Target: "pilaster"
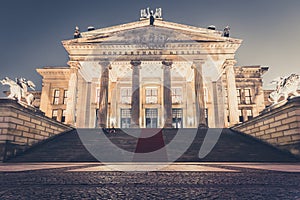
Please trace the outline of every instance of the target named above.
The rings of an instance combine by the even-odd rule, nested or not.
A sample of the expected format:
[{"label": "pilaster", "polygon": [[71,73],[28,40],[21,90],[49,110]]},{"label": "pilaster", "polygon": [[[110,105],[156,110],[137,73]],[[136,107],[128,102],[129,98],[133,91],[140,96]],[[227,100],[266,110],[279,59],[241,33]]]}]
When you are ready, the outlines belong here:
[{"label": "pilaster", "polygon": [[171,86],[171,73],[170,71],[172,67],[172,61],[162,61],[163,67],[163,78],[164,90],[163,88],[164,94],[163,92],[164,100],[164,108],[165,114],[164,112],[165,120],[164,128],[172,128],[172,105]]},{"label": "pilaster", "polygon": [[132,89],[131,108],[131,127],[135,128],[139,128],[140,126],[139,120],[140,116],[140,73],[141,61],[135,60],[136,61],[131,61],[132,69]]}]

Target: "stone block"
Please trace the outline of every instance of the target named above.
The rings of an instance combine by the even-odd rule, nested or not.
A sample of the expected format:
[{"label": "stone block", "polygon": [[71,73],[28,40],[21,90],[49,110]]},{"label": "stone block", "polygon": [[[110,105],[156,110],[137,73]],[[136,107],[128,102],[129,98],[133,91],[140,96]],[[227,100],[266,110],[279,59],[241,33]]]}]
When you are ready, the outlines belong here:
[{"label": "stone block", "polygon": [[18,136],[22,136],[23,131],[15,129],[11,129],[13,130],[9,130],[9,134]]},{"label": "stone block", "polygon": [[276,138],[280,137],[284,135],[283,132],[276,132],[271,134],[271,138]]},{"label": "stone block", "polygon": [[16,124],[14,124],[6,122],[1,122],[0,125],[1,130],[2,129],[6,129],[10,128],[11,129],[15,129],[16,128]]},{"label": "stone block", "polygon": [[42,124],[40,124],[44,127],[49,128],[50,126],[51,125],[42,121]]},{"label": "stone block", "polygon": [[38,135],[36,134],[34,138],[38,140],[42,140],[44,137],[42,135]]},{"label": "stone block", "polygon": [[30,131],[28,132],[35,134],[39,134],[40,132],[41,131],[36,129],[30,128]]},{"label": "stone block", "polygon": [[27,138],[23,137],[15,136],[14,141],[19,143],[26,144],[27,144]]},{"label": "stone block", "polygon": [[27,144],[32,145],[38,142],[38,140],[34,139],[30,139],[29,137],[28,142],[29,143]]},{"label": "stone block", "polygon": [[38,125],[36,125],[36,129],[39,130],[44,131],[45,129],[45,127]]},{"label": "stone block", "polygon": [[18,118],[23,120],[26,121],[30,121],[30,117],[29,116],[21,115],[23,114],[18,114],[17,118],[18,116]]},{"label": "stone block", "polygon": [[275,119],[273,118],[268,118],[270,119],[265,119],[267,120],[263,121],[263,124],[269,124],[275,121]]},{"label": "stone block", "polygon": [[287,118],[288,117],[287,113],[282,113],[284,114],[281,114],[277,116],[275,116],[275,121],[276,121]]},{"label": "stone block", "polygon": [[264,140],[266,139],[270,139],[271,137],[271,135],[269,134],[265,134],[259,137]]},{"label": "stone block", "polygon": [[290,130],[291,129],[295,128],[299,128],[300,130],[300,121],[298,122],[294,122],[290,124],[289,125]]},{"label": "stone block", "polygon": [[295,110],[288,112],[288,117],[295,116],[297,114],[296,110]]},{"label": "stone block", "polygon": [[40,135],[44,136],[49,137],[49,133],[44,131],[42,131],[41,130]]},{"label": "stone block", "polygon": [[268,130],[267,128],[264,132],[266,133],[264,134],[268,134],[276,132],[276,129],[274,128],[270,128]]},{"label": "stone block", "polygon": [[35,134],[34,134],[27,132],[23,132],[22,136],[24,137],[31,138],[35,138]]},{"label": "stone block", "polygon": [[282,120],[281,119],[282,124],[288,124],[294,122],[298,121],[297,120],[297,117],[295,116],[293,116],[286,119]]},{"label": "stone block", "polygon": [[289,135],[300,134],[300,130],[298,129],[291,129],[283,131],[284,136],[285,135]]},{"label": "stone block", "polygon": [[286,144],[292,141],[292,140],[291,136],[285,136],[281,137],[278,137],[277,139],[279,144]]},{"label": "stone block", "polygon": [[0,141],[4,141],[8,140],[9,141],[13,141],[14,140],[14,136],[12,135],[0,135]]},{"label": "stone block", "polygon": [[24,125],[25,126],[31,128],[35,128],[35,124],[31,122],[26,122],[25,120]]},{"label": "stone block", "polygon": [[265,141],[271,144],[277,144],[277,138],[270,138],[272,139],[268,139]]},{"label": "stone block", "polygon": [[253,126],[258,127],[263,125],[263,121],[257,123]]},{"label": "stone block", "polygon": [[300,134],[298,134],[290,136],[292,137],[292,141],[300,141]]},{"label": "stone block", "polygon": [[17,124],[23,125],[23,123],[24,121],[20,119],[15,118],[11,118],[10,117],[9,122]]},{"label": "stone block", "polygon": [[17,125],[16,129],[19,130],[27,132],[29,131],[29,128],[22,125]]},{"label": "stone block", "polygon": [[258,130],[263,131],[270,128],[270,126],[268,125],[264,125],[258,128],[260,129]]},{"label": "stone block", "polygon": [[276,131],[288,130],[289,129],[289,125],[283,125],[276,127]]},{"label": "stone block", "polygon": [[282,125],[281,121],[277,121],[275,122],[270,124],[271,129],[273,127],[281,126]]},{"label": "stone block", "polygon": [[33,118],[31,118],[31,122],[38,125],[41,125],[41,121]]},{"label": "stone block", "polygon": [[264,131],[258,131],[260,132],[256,132],[255,135],[256,136],[260,136],[265,135]]}]

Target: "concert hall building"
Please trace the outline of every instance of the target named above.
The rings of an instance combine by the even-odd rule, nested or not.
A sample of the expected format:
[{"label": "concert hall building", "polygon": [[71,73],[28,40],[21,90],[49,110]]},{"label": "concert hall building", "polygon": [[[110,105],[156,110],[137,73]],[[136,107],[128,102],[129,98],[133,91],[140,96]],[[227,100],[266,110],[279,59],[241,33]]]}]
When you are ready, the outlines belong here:
[{"label": "concert hall building", "polygon": [[40,102],[40,109],[49,117],[73,126],[79,128],[109,127],[122,128],[136,127],[145,128],[193,128],[207,126],[211,128],[218,127],[229,127],[257,116],[265,108],[264,93],[262,86],[262,75],[267,71],[269,67],[257,66],[239,66],[236,61],[235,54],[243,40],[233,38],[221,31],[217,31],[214,27],[202,28],[165,21],[159,16],[152,17],[142,16],[139,21],[98,29],[90,28],[85,32],[80,32],[76,29],[75,38],[61,41],[69,56],[69,60],[66,66],[60,67],[45,67],[37,69],[43,80],[43,84]]}]

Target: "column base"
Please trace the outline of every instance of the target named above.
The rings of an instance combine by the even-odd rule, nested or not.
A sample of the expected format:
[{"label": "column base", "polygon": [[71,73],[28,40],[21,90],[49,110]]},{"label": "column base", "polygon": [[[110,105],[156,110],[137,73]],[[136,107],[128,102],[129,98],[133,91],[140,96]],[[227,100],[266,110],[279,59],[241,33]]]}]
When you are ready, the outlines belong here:
[{"label": "column base", "polygon": [[202,124],[202,123],[198,125],[198,130],[200,128],[201,129],[205,129],[209,128],[206,124]]}]

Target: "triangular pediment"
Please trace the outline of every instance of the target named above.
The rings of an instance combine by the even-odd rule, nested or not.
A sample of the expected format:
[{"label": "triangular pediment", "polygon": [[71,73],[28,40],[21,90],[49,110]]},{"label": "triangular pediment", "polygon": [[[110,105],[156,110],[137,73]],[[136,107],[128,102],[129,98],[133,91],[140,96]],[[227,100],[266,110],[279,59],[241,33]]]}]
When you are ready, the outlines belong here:
[{"label": "triangular pediment", "polygon": [[133,22],[129,23],[105,28],[97,29],[92,31],[82,32],[82,38],[64,41],[63,42],[64,44],[77,43],[122,43],[141,44],[145,42],[149,43],[149,41],[157,40],[166,42],[167,41],[172,42],[187,41],[189,40],[199,42],[220,42],[241,43],[241,40],[232,38],[222,37],[222,32],[208,29],[191,26],[170,22],[160,20],[156,20],[154,26],[149,25],[149,20],[140,20],[142,21]]}]

